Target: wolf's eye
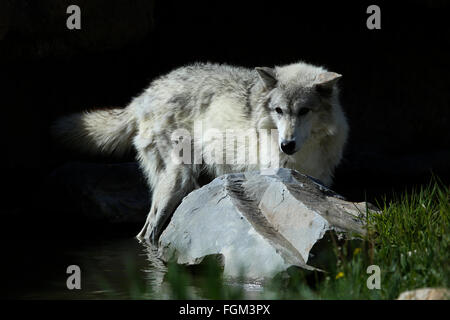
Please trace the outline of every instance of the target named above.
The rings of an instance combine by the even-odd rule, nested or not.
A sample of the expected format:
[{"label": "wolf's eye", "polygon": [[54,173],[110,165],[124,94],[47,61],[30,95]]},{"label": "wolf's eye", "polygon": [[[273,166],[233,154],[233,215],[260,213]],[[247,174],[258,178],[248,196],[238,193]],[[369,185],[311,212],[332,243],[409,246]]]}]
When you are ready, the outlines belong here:
[{"label": "wolf's eye", "polygon": [[275,107],[275,111],[279,114],[281,115],[283,112],[281,108],[277,107],[276,109]]},{"label": "wolf's eye", "polygon": [[298,116],[302,116],[305,115],[312,110],[308,108],[303,108],[301,109],[300,109],[298,114],[300,115]]}]

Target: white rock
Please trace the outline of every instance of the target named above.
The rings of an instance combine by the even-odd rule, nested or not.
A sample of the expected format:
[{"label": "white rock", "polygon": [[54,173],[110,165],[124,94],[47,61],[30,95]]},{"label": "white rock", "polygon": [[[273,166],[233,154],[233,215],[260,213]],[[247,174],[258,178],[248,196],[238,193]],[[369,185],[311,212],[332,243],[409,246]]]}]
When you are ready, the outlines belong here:
[{"label": "white rock", "polygon": [[189,194],[176,210],[169,224],[160,237],[159,244],[161,258],[166,261],[175,258],[179,264],[198,264],[206,255],[221,254],[224,259],[224,274],[230,276],[244,275],[251,278],[260,278],[269,277],[294,265],[307,269],[315,269],[307,264],[309,253],[314,244],[329,230],[352,232],[364,234],[365,230],[361,217],[366,213],[366,203],[349,203],[341,197],[312,179],[295,171],[287,169],[279,169],[273,172],[250,172],[225,175],[215,179],[209,184]]},{"label": "white rock", "polygon": [[450,299],[450,290],[443,288],[420,288],[422,289],[418,289],[404,292],[399,295],[398,300],[439,300]]}]

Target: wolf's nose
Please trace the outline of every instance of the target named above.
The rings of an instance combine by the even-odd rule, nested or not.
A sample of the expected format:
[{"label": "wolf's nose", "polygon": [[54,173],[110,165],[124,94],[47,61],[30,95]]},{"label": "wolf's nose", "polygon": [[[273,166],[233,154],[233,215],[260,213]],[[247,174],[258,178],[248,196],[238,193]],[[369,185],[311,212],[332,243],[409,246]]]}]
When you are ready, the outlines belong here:
[{"label": "wolf's nose", "polygon": [[281,144],[281,148],[283,152],[289,155],[293,154],[295,152],[295,148],[296,144],[294,140],[290,140],[288,141],[283,141]]}]

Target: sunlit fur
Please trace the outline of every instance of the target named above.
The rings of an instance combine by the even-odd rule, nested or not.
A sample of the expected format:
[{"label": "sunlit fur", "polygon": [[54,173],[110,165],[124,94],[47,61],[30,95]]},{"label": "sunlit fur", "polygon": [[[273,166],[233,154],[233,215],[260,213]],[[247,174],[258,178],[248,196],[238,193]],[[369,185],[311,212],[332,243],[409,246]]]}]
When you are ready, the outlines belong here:
[{"label": "sunlit fur", "polygon": [[[212,128],[225,135],[227,129],[239,130],[256,129],[278,129],[279,135],[274,144],[279,145],[283,139],[296,139],[296,152],[289,156],[276,147],[281,167],[288,167],[317,178],[327,185],[332,184],[333,172],[340,161],[347,137],[348,125],[338,100],[338,91],[333,81],[329,95],[321,95],[315,86],[322,81],[319,76],[328,71],[302,62],[272,69],[276,81],[271,85],[266,84],[257,70],[217,64],[195,64],[177,69],[153,81],[150,86],[124,109],[105,110],[73,115],[62,119],[55,126],[55,132],[66,140],[88,151],[96,149],[106,152],[121,154],[132,146],[136,149],[138,160],[153,192],[153,200],[146,224],[137,237],[156,240],[173,212],[183,197],[197,187],[200,174],[205,171],[214,177],[230,172],[259,170],[261,166],[259,155],[256,163],[225,164],[210,163],[212,151],[222,147],[224,154],[232,149],[239,153],[248,151],[247,145],[231,144],[213,136],[194,135],[194,125],[200,123],[204,132]],[[174,145],[172,133],[183,128],[204,147],[201,151],[202,164],[176,164],[171,156]],[[298,116],[299,109],[307,107],[310,111],[306,115]],[[276,112],[275,107],[284,110],[281,115]]]}]

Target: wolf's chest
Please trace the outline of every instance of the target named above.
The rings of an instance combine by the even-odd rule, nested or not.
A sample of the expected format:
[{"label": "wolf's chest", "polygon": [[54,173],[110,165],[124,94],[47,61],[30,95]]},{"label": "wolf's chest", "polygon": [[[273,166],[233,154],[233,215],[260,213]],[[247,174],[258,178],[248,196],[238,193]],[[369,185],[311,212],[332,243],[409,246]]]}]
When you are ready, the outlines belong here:
[{"label": "wolf's chest", "polygon": [[327,171],[327,167],[324,163],[324,156],[319,145],[309,144],[304,146],[301,150],[292,156],[288,157],[289,158],[284,166],[285,167],[296,170],[302,173],[306,174],[324,181],[322,182],[328,183],[328,180],[332,177],[328,177]]}]

